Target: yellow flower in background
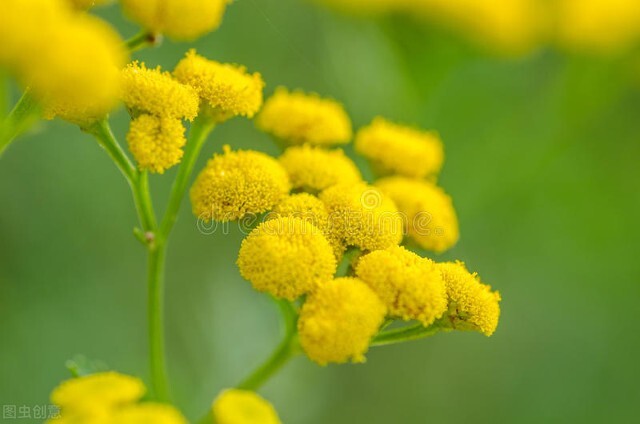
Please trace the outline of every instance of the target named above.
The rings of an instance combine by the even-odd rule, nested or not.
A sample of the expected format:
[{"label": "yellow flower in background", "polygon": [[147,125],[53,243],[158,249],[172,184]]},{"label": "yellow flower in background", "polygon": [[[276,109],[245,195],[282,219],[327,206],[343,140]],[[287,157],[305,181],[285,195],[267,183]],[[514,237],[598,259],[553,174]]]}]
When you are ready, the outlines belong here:
[{"label": "yellow flower in background", "polygon": [[129,147],[140,168],[162,174],[167,169],[179,163],[183,155],[182,147],[187,143],[184,135],[185,129],[180,120],[169,117],[160,117],[144,114],[132,120],[127,136],[127,140]]},{"label": "yellow flower in background", "polygon": [[118,424],[187,424],[185,417],[174,407],[170,405],[157,403],[146,402],[146,403],[135,404],[124,407],[117,410],[109,417],[109,423]]},{"label": "yellow flower in background", "polygon": [[416,320],[427,326],[442,316],[447,309],[448,302],[444,282],[438,268],[433,261],[427,258],[423,258],[399,246],[394,246],[383,250],[372,252],[360,258],[356,267],[356,275],[370,287],[386,305],[391,316],[398,317],[404,320]]},{"label": "yellow flower in background", "polygon": [[124,12],[132,19],[151,32],[165,34],[171,38],[179,40],[192,40],[218,28],[229,0],[121,0]]},{"label": "yellow flower in background", "polygon": [[272,135],[286,144],[292,145],[305,144],[327,146],[348,143],[352,136],[351,121],[341,104],[331,99],[323,98],[316,94],[307,94],[300,91],[289,92],[285,87],[279,87],[276,91],[265,103],[264,107],[256,119],[256,124],[259,129]]},{"label": "yellow flower in background", "polygon": [[228,146],[224,146],[224,154],[215,154],[198,176],[191,189],[190,194],[193,212],[197,217],[206,221],[214,220],[225,221],[240,219],[247,214],[256,214],[265,212],[272,208],[286,196],[291,188],[286,172],[276,160],[261,152],[247,150],[231,151]]},{"label": "yellow flower in background", "polygon": [[300,189],[314,193],[318,192],[338,183],[356,183],[363,180],[359,170],[352,160],[346,156],[341,149],[329,150],[306,145],[289,147],[278,160],[287,171],[294,189]]},{"label": "yellow flower in background", "polygon": [[500,314],[499,303],[501,299],[499,292],[491,291],[491,287],[482,283],[476,273],[470,273],[462,262],[450,262],[438,264],[445,284],[449,301],[449,309],[448,316],[453,328],[465,330],[477,330],[490,337],[497,328]]},{"label": "yellow flower in background", "polygon": [[396,124],[379,117],[369,125],[359,130],[356,136],[355,145],[356,151],[368,159],[376,171],[381,175],[398,174],[418,178],[423,178],[437,174],[442,167],[444,156],[442,142],[437,134],[423,131],[406,126]]},{"label": "yellow flower in background", "polygon": [[376,250],[399,244],[402,239],[403,227],[402,218],[392,200],[383,194],[377,189],[364,183],[338,184],[327,189],[321,193],[319,197],[325,204],[329,213],[329,232],[348,246],[355,246],[363,250]]},{"label": "yellow flower in background", "polygon": [[230,389],[222,392],[214,401],[212,405],[212,412],[214,420],[216,424],[282,424],[275,409],[270,403],[256,393],[249,391],[234,389]]},{"label": "yellow flower in background", "polygon": [[237,262],[242,276],[250,282],[256,290],[269,293],[278,298],[294,300],[304,294],[312,292],[333,278],[337,266],[332,247],[321,231],[308,220],[295,217],[283,217],[265,221],[252,231],[242,243]]},{"label": "yellow flower in background", "polygon": [[259,73],[249,74],[244,67],[230,64],[225,64],[210,60],[196,54],[195,50],[190,50],[183,59],[179,62],[174,71],[174,75],[177,80],[194,88],[204,103],[211,109],[209,113],[218,121],[223,121],[234,116],[244,116],[250,118],[256,114],[262,105],[264,82]]},{"label": "yellow flower in background", "polygon": [[150,69],[136,61],[126,66],[122,73],[122,98],[127,107],[136,112],[148,113],[152,115],[191,120],[198,114],[199,100],[198,95],[192,87],[181,83],[174,79],[169,72],[162,72],[160,68]]},{"label": "yellow flower in background", "polygon": [[384,305],[370,287],[357,278],[344,277],[329,281],[308,297],[301,309],[298,324],[298,328],[301,347],[310,359],[321,365],[329,363],[364,362],[371,338],[377,333],[385,317],[386,309]]},{"label": "yellow flower in background", "polygon": [[420,247],[438,253],[444,252],[455,245],[459,238],[459,229],[457,216],[450,197],[438,186],[428,181],[414,179],[398,176],[393,176],[380,179],[375,182],[375,186],[393,200],[399,210],[403,215],[406,235]]}]

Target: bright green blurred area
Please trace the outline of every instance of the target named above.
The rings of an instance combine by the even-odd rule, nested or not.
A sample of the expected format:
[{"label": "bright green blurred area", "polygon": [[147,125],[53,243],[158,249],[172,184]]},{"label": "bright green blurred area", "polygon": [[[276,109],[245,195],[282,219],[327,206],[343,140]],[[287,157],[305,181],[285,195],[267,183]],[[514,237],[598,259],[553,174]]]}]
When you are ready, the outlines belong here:
[{"label": "bright green blurred area", "polygon": [[[340,17],[294,0],[239,0],[230,7],[220,30],[194,43],[200,53],[213,59],[241,63],[264,74],[269,94],[280,84],[314,91],[343,100],[357,127],[368,123],[376,114],[439,131],[446,145],[447,160],[440,182],[455,200],[463,235],[457,248],[437,259],[460,258],[503,294],[500,328],[492,338],[470,333],[450,333],[407,344],[371,349],[367,364],[319,367],[300,356],[264,387],[263,394],[274,403],[285,423],[448,423],[633,422],[640,415],[640,335],[636,325],[640,301],[640,88],[631,61],[569,58],[548,50],[523,59],[506,61],[481,55],[445,33],[423,30],[407,20],[361,21]],[[10,147],[0,161],[0,405],[46,404],[50,390],[69,375],[63,363],[77,353],[105,361],[113,369],[147,378],[145,252],[131,234],[136,220],[128,187],[108,157],[91,138],[67,123],[48,121]],[[240,277],[234,262],[242,236],[235,225],[208,235],[200,234],[186,198],[172,240],[168,259],[166,321],[170,373],[177,403],[191,419],[200,416],[220,389],[234,385],[267,356],[278,340],[277,309]],[[277,153],[277,148],[247,120],[236,119],[216,129],[197,168],[223,144]],[[134,57],[171,69],[190,45],[167,42],[161,48],[140,52]],[[152,179],[158,209],[163,208],[174,171]],[[120,18],[117,6],[97,11],[116,23],[124,36],[134,35],[136,27]],[[123,139],[128,120],[122,109],[113,118],[116,133]]]}]

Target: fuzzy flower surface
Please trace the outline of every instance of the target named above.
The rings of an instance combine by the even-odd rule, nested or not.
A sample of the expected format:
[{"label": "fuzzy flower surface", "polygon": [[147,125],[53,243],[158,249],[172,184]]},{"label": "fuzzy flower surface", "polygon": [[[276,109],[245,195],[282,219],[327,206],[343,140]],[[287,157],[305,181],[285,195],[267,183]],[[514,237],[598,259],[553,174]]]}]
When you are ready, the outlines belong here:
[{"label": "fuzzy flower surface", "polygon": [[262,110],[256,119],[256,124],[261,130],[274,136],[286,144],[292,145],[305,144],[325,146],[348,143],[352,136],[352,128],[350,119],[342,105],[335,100],[323,98],[316,94],[309,94],[299,91],[291,92],[283,87],[279,87],[276,91],[266,102]]},{"label": "fuzzy flower surface", "polygon": [[158,117],[153,115],[143,114],[132,120],[127,136],[129,148],[141,169],[146,169],[152,172],[162,174],[167,169],[179,163],[183,155],[182,147],[187,143],[184,135],[185,129],[180,120],[168,117]]},{"label": "fuzzy flower surface", "polygon": [[157,403],[145,402],[146,403],[135,404],[124,407],[113,412],[107,423],[112,424],[187,424],[186,418],[174,407],[170,405]]},{"label": "fuzzy flower surface", "polygon": [[419,256],[403,247],[394,246],[383,250],[375,251],[361,257],[357,264],[356,275],[370,287],[386,305],[390,315],[406,320],[416,320],[427,326],[442,316],[447,309],[448,304],[445,286],[439,270],[433,261]]},{"label": "fuzzy flower surface", "polygon": [[491,287],[482,283],[476,273],[470,273],[462,262],[447,262],[438,265],[445,284],[449,301],[449,309],[448,316],[453,328],[479,331],[487,336],[491,336],[497,328],[500,314],[499,303],[501,299],[500,294],[495,291],[491,291]]},{"label": "fuzzy flower surface", "polygon": [[293,188],[308,191],[314,193],[339,183],[355,183],[363,180],[359,170],[352,160],[346,156],[342,149],[328,150],[307,145],[290,147],[280,156],[279,161],[288,172]]},{"label": "fuzzy flower surface", "polygon": [[174,71],[175,78],[184,84],[188,84],[194,88],[203,102],[209,109],[209,114],[218,121],[223,121],[234,116],[243,116],[251,118],[258,112],[263,102],[263,95],[264,81],[259,73],[248,73],[243,66],[221,63],[207,59],[197,54],[194,50],[190,50],[183,59],[179,62]]},{"label": "fuzzy flower surface", "polygon": [[241,275],[250,282],[256,290],[269,293],[278,298],[294,300],[303,295],[314,291],[332,278],[337,266],[332,247],[321,231],[310,222],[301,218],[293,217],[283,217],[265,221],[252,231],[242,243],[237,262]]},{"label": "fuzzy flower surface", "polygon": [[375,186],[393,200],[403,215],[405,227],[405,232],[409,238],[422,248],[439,253],[446,251],[455,245],[459,238],[459,228],[457,216],[450,196],[445,193],[443,189],[428,181],[408,178],[397,176],[391,176],[376,181]]},{"label": "fuzzy flower surface", "polygon": [[370,161],[380,175],[397,174],[417,178],[424,178],[437,174],[441,169],[444,158],[443,146],[439,137],[436,133],[419,130],[414,128],[393,123],[382,118],[378,117],[369,125],[359,130],[356,136],[355,145],[356,150]]},{"label": "fuzzy flower surface", "polygon": [[230,389],[222,392],[214,401],[212,407],[212,413],[216,424],[282,424],[275,409],[269,402],[254,392],[250,391],[234,389]]},{"label": "fuzzy flower surface", "polygon": [[371,338],[377,333],[385,317],[386,309],[383,303],[367,284],[356,278],[344,277],[330,281],[322,286],[314,293],[308,297],[301,309],[298,326],[301,347],[310,359],[321,365],[325,365],[329,363],[364,362]]},{"label": "fuzzy flower surface", "polygon": [[225,145],[223,154],[215,154],[198,176],[190,191],[193,214],[205,221],[226,221],[239,219],[248,214],[257,214],[265,212],[271,209],[287,195],[290,189],[289,179],[285,171],[277,161],[264,153],[248,150],[231,151],[229,147]]}]

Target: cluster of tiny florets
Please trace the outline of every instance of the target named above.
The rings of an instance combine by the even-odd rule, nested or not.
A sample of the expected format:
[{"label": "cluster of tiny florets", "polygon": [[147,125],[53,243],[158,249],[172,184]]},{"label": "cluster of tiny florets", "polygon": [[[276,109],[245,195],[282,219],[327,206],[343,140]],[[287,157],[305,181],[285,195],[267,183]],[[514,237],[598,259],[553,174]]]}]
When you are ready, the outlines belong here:
[{"label": "cluster of tiny florets", "polygon": [[282,424],[275,409],[269,402],[255,393],[250,391],[234,389],[231,389],[221,392],[212,404],[212,413],[215,424]]},{"label": "cluster of tiny florets", "polygon": [[179,163],[183,155],[182,147],[187,143],[184,135],[185,129],[180,120],[168,117],[159,117],[154,115],[142,114],[131,121],[130,127],[127,137],[129,148],[141,168],[162,174],[167,169]]}]

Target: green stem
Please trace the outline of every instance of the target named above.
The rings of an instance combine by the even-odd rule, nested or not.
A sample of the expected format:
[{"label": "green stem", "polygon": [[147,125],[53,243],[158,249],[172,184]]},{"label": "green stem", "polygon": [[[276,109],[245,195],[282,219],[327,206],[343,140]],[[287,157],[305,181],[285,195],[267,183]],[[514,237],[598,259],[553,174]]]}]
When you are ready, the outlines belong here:
[{"label": "green stem", "polygon": [[142,31],[125,41],[125,45],[129,52],[134,52],[143,48],[157,45],[162,40],[160,35],[145,31]]},{"label": "green stem", "polygon": [[29,93],[28,88],[23,94],[9,114],[0,125],[0,156],[9,144],[19,135],[25,131],[37,120],[38,113],[38,107],[37,103]]},{"label": "green stem", "polygon": [[437,320],[435,323],[425,328],[422,324],[418,324],[401,328],[381,332],[372,339],[371,346],[381,346],[399,343],[407,341],[422,339],[433,335],[441,331],[448,331],[448,328],[444,327],[442,323]]},{"label": "green stem", "polygon": [[164,313],[164,269],[166,253],[166,244],[161,240],[156,240],[155,246],[149,248],[148,265],[148,321],[149,343],[149,352],[152,388],[156,399],[162,401],[169,401],[169,396],[168,381],[166,367],[164,333],[164,325],[163,321]]}]

